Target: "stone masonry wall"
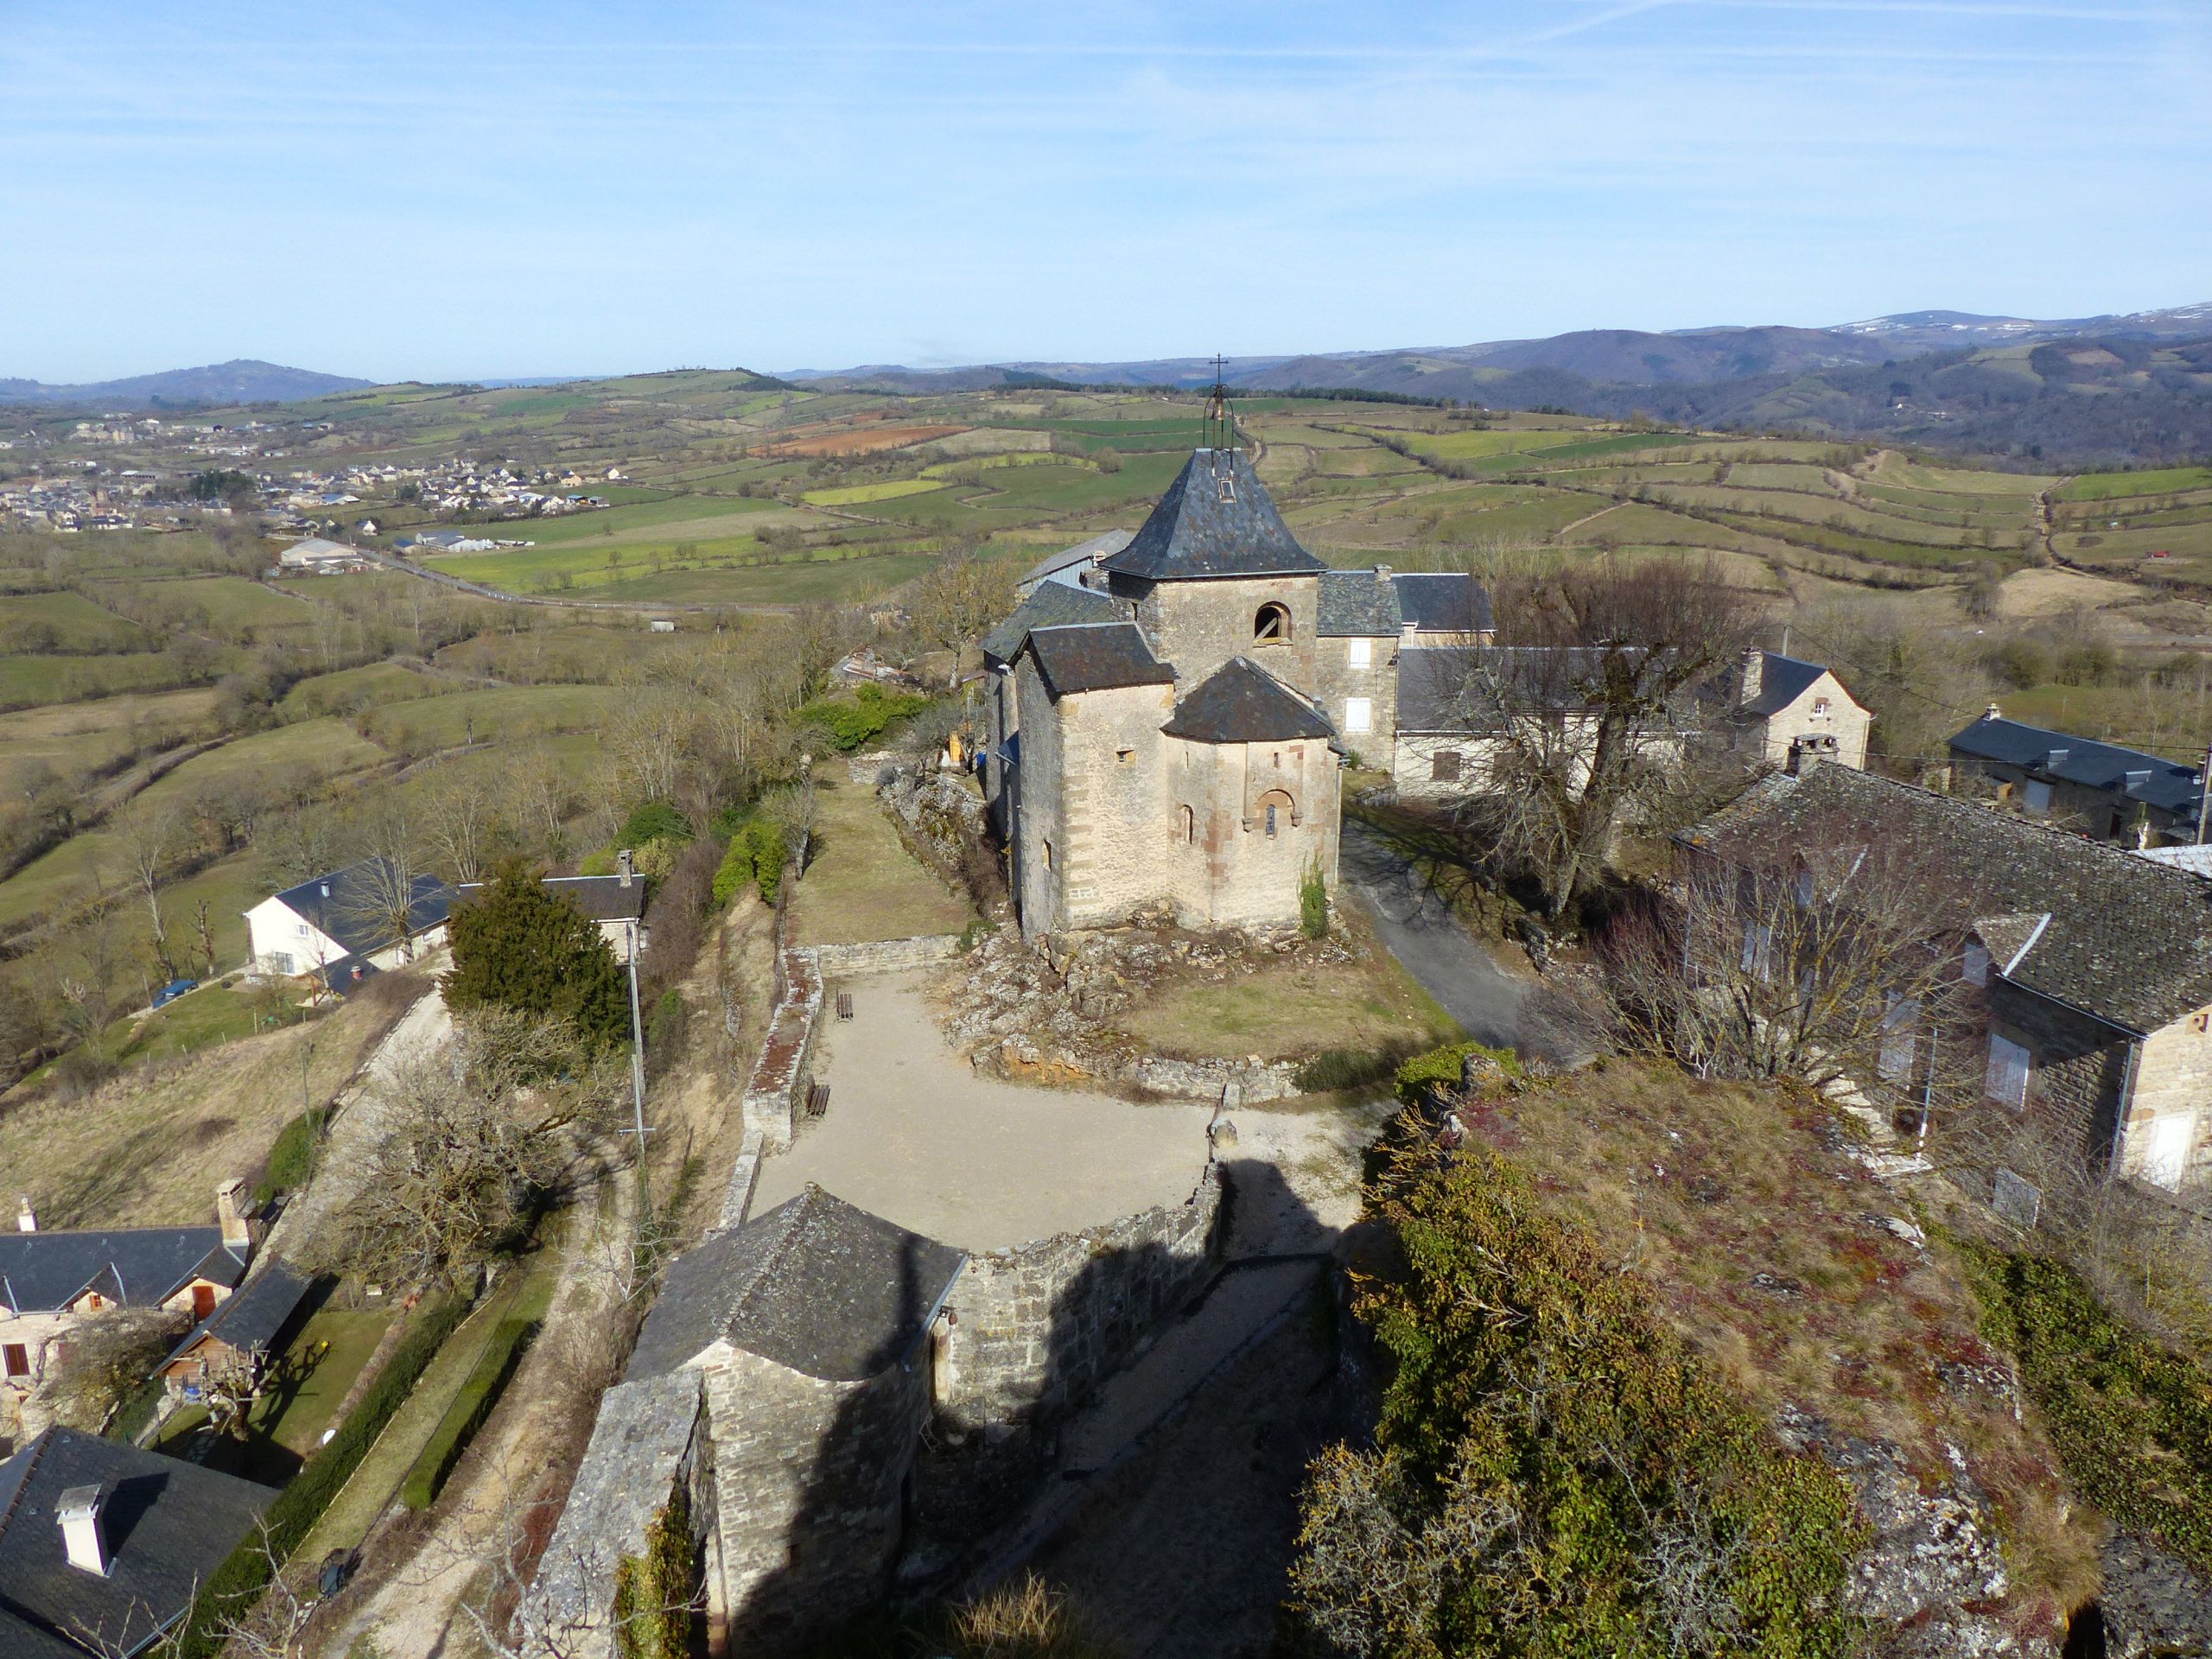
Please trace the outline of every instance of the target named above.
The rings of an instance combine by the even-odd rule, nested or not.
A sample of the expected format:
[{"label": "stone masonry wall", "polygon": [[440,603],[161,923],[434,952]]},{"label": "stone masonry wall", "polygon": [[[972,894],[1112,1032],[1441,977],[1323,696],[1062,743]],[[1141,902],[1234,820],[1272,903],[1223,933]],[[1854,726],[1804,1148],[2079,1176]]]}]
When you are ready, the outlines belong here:
[{"label": "stone masonry wall", "polygon": [[2109,1027],[2013,987],[1993,976],[1990,991],[1991,1025],[1996,1033],[2028,1047],[2033,1058],[2028,1105],[2059,1145],[2087,1171],[2102,1170],[2108,1156],[2126,1064],[2126,1044]]},{"label": "stone masonry wall", "polygon": [[1140,1340],[1189,1294],[1210,1264],[1222,1195],[1220,1166],[1211,1160],[1198,1187],[1183,1205],[1155,1208],[1091,1230],[975,1255],[948,1298],[938,1407],[942,1416],[957,1432],[1054,1420],[1082,1399],[1133,1351]]},{"label": "stone masonry wall", "polygon": [[743,1129],[747,1135],[759,1134],[772,1149],[788,1147],[793,1138],[795,1117],[806,1082],[822,1006],[823,987],[815,950],[794,946],[780,954],[786,991],[772,1013],[768,1032],[742,1097]]},{"label": "stone masonry wall", "polygon": [[[1313,694],[1323,704],[1347,749],[1357,753],[1365,766],[1382,769],[1389,766],[1396,724],[1396,635],[1368,638],[1369,662],[1365,667],[1353,667],[1349,661],[1353,638],[1332,636],[1318,639],[1316,649],[1316,681]],[[1363,732],[1350,729],[1345,702],[1351,697],[1366,697],[1371,705],[1370,729]]]},{"label": "stone masonry wall", "polygon": [[[1769,717],[1765,723],[1765,758],[1778,767],[1788,761],[1791,743],[1800,736],[1821,735],[1835,738],[1837,747],[1836,763],[1863,771],[1872,715],[1856,704],[1833,675],[1824,673],[1793,702]],[[1815,702],[1824,699],[1829,712],[1818,717],[1813,713]]]},{"label": "stone masonry wall", "polygon": [[722,1605],[727,1607],[734,1652],[774,1655],[800,1648],[875,1602],[886,1591],[900,1542],[903,1487],[925,1424],[929,1403],[925,1348],[908,1367],[895,1365],[861,1382],[809,1377],[751,1352],[732,1350],[706,1368],[705,1393],[715,1491]]},{"label": "stone masonry wall", "polygon": [[1171,836],[1161,782],[1162,726],[1173,713],[1174,687],[1144,685],[1085,693],[1061,700],[1061,846],[1058,852],[1063,905],[1052,927],[1080,927],[1117,919],[1162,893],[1161,855]]},{"label": "stone masonry wall", "polygon": [[[1167,582],[1154,585],[1141,596],[1123,592],[1127,579],[1116,581],[1116,596],[1138,597],[1137,619],[1158,658],[1175,667],[1180,693],[1186,695],[1234,656],[1245,655],[1276,677],[1308,696],[1316,691],[1319,577],[1311,575]],[[1291,638],[1287,643],[1262,645],[1255,640],[1254,625],[1261,607],[1272,601],[1284,605],[1292,615]]]},{"label": "stone masonry wall", "polygon": [[2196,1013],[2151,1033],[2142,1044],[2120,1148],[2123,1173],[2145,1175],[2164,1123],[2179,1119],[2187,1122],[2183,1185],[2195,1185],[2206,1179],[2208,1157],[2212,1159],[2203,1103],[2212,1098],[2212,1008]]},{"label": "stone masonry wall", "polygon": [[[1065,838],[1063,829],[1060,722],[1031,658],[1026,652],[1016,667],[1016,692],[1020,732],[1020,760],[1016,774],[1016,823],[1009,835],[1014,851],[1014,882],[1024,932],[1039,935],[1058,927],[1062,870],[1054,865]],[[1052,845],[1054,858],[1047,859],[1043,848]]]},{"label": "stone masonry wall", "polygon": [[901,970],[930,965],[957,955],[961,946],[962,935],[943,934],[872,942],[811,946],[819,973],[825,979]]}]

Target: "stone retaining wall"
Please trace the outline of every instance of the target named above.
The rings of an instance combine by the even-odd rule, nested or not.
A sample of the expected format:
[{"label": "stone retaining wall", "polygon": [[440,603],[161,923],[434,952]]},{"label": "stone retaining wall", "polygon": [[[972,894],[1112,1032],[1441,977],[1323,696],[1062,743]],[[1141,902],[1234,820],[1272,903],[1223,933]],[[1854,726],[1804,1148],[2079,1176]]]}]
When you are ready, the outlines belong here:
[{"label": "stone retaining wall", "polygon": [[772,1014],[768,1033],[741,1099],[744,1133],[760,1135],[769,1148],[780,1150],[791,1145],[806,1084],[823,1001],[822,978],[814,950],[793,946],[782,951],[779,963],[785,990]]},{"label": "stone retaining wall", "polygon": [[820,945],[810,948],[823,977],[839,977],[901,970],[925,966],[950,958],[960,950],[963,935],[942,934],[882,941]]},{"label": "stone retaining wall", "polygon": [[1210,1159],[1198,1187],[1183,1205],[1160,1206],[1091,1229],[974,1255],[946,1300],[945,1351],[940,1377],[939,1412],[957,1432],[1052,1420],[1084,1398],[1191,1292],[1211,1265],[1223,1189],[1220,1165]]},{"label": "stone retaining wall", "polygon": [[1200,1100],[1217,1100],[1230,1085],[1238,1088],[1245,1100],[1257,1102],[1284,1098],[1300,1092],[1296,1080],[1300,1067],[1292,1062],[1183,1061],[1139,1052],[1122,1052],[1097,1045],[1038,1039],[1027,1033],[1015,1032],[971,1052],[971,1065],[983,1075],[1062,1087],[1078,1086],[1087,1079],[1140,1089],[1159,1096]]}]

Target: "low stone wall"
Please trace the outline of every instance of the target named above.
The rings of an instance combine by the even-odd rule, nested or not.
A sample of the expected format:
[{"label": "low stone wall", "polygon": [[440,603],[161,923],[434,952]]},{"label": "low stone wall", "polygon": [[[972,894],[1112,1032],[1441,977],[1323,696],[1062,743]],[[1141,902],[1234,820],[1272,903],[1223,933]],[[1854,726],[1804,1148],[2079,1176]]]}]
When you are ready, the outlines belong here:
[{"label": "low stone wall", "polygon": [[1103,1045],[1039,1039],[1027,1033],[1013,1033],[970,1052],[971,1065],[984,1075],[1058,1086],[1079,1086],[1086,1080],[1135,1088],[1169,1097],[1217,1101],[1228,1087],[1236,1086],[1245,1100],[1260,1103],[1299,1094],[1296,1064],[1221,1060],[1198,1062],[1172,1059],[1141,1052],[1121,1052]]},{"label": "low stone wall", "polygon": [[1211,1262],[1223,1188],[1220,1166],[1210,1159],[1198,1187],[1183,1205],[1164,1205],[1092,1229],[975,1255],[947,1299],[946,1352],[938,1409],[957,1432],[1051,1421],[1087,1395],[1195,1287]]},{"label": "low stone wall", "polygon": [[741,1147],[726,1193],[721,1211],[712,1232],[722,1232],[742,1225],[749,1217],[761,1163],[766,1154],[765,1137],[757,1132],[747,1132],[741,1138]]},{"label": "low stone wall", "polygon": [[823,977],[842,977],[908,969],[925,966],[950,958],[961,950],[962,935],[942,934],[874,942],[820,945],[810,948]]},{"label": "low stone wall", "polygon": [[518,1616],[517,1644],[522,1652],[562,1656],[562,1659],[612,1659],[619,1652],[612,1618],[620,1561],[645,1555],[648,1529],[679,1490],[685,1493],[696,1535],[709,1539],[715,1510],[701,1457],[702,1391],[699,1373],[689,1370],[619,1385],[603,1395],[592,1435],[552,1539]]},{"label": "low stone wall", "polygon": [[814,950],[794,946],[782,951],[781,965],[785,990],[772,1014],[767,1034],[742,1097],[743,1131],[747,1135],[760,1135],[771,1150],[790,1147],[806,1084],[823,1001],[822,976]]}]

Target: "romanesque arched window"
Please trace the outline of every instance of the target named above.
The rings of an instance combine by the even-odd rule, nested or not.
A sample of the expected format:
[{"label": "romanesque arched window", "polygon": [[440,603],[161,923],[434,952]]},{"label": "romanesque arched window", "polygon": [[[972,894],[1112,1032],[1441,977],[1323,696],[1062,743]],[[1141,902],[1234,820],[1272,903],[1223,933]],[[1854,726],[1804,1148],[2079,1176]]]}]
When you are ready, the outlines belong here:
[{"label": "romanesque arched window", "polygon": [[1247,821],[1247,828],[1256,828],[1271,838],[1298,826],[1301,820],[1292,796],[1286,791],[1274,788],[1260,798],[1257,817]]},{"label": "romanesque arched window", "polygon": [[1193,843],[1195,838],[1195,819],[1193,809],[1188,804],[1179,807],[1177,816],[1177,840],[1185,844]]},{"label": "romanesque arched window", "polygon": [[1288,608],[1281,603],[1270,602],[1261,607],[1255,616],[1254,628],[1254,643],[1262,645],[1290,642],[1292,635],[1292,618]]}]

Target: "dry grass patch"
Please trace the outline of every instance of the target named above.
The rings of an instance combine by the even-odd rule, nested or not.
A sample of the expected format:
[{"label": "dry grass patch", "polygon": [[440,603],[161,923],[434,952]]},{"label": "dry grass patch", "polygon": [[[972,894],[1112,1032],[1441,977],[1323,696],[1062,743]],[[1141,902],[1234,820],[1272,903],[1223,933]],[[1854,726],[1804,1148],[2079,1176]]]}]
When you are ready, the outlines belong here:
[{"label": "dry grass patch", "polygon": [[15,1191],[29,1196],[45,1228],[75,1228],[206,1224],[213,1221],[214,1185],[232,1175],[251,1179],[262,1169],[282,1128],[311,1104],[323,1107],[342,1090],[404,1009],[404,1003],[363,996],[306,1024],[240,1039],[176,1059],[151,1061],[76,1099],[18,1090],[0,1101],[0,1161]]},{"label": "dry grass patch", "polygon": [[1619,1064],[1461,1109],[1478,1135],[1533,1175],[1540,1191],[1594,1232],[1604,1251],[1649,1285],[1665,1319],[1770,1420],[1786,1404],[1813,1414],[1840,1434],[1894,1442],[1929,1487],[1967,1475],[1993,1497],[2003,1517],[2009,1560],[2025,1589],[2071,1606],[2096,1574],[2089,1519],[2070,1498],[2056,1455],[2033,1417],[2016,1421],[2014,1363],[1978,1334],[1980,1310],[1953,1255],[1940,1242],[1916,1243],[1912,1207],[1846,1154],[1847,1128],[1825,1103],[1804,1091],[1699,1081],[1662,1067]]},{"label": "dry grass patch", "polygon": [[815,831],[817,852],[790,898],[797,942],[804,944],[842,944],[960,932],[975,918],[974,908],[906,851],[874,791],[862,784],[818,778],[816,786],[819,817]]}]

